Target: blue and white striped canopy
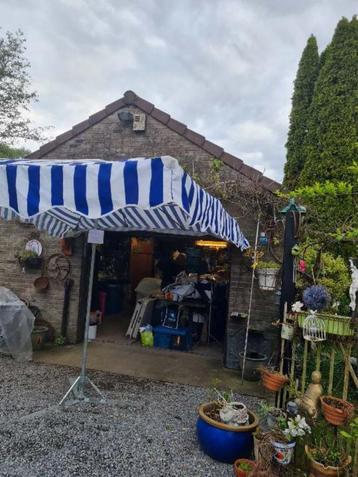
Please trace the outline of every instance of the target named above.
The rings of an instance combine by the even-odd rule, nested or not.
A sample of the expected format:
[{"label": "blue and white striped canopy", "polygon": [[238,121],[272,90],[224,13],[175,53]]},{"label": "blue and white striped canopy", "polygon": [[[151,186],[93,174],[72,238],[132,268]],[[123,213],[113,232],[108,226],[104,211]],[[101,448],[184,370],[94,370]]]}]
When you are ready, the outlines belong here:
[{"label": "blue and white striped canopy", "polygon": [[243,250],[249,246],[236,220],[227,213],[220,202],[197,185],[179,165],[177,160],[169,156],[147,159],[141,158],[114,162],[95,160],[0,160],[0,215],[3,219],[10,220],[17,218],[33,223],[38,229],[47,231],[50,235],[62,237],[69,234],[92,229],[119,231],[146,231],[168,233],[209,234],[230,242]]}]

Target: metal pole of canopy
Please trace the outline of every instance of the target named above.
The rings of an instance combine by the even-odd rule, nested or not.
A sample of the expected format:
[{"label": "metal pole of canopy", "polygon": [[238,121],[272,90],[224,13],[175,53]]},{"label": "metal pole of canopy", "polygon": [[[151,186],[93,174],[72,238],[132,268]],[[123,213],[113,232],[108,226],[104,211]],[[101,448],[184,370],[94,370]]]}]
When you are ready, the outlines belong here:
[{"label": "metal pole of canopy", "polygon": [[[242,372],[241,381],[243,385],[246,361],[248,338],[249,329],[251,316],[252,304],[253,293],[255,274],[255,268],[252,266],[251,284],[249,300],[248,315],[247,319],[245,339],[244,352],[243,360],[242,365]],[[258,241],[260,221],[260,214],[257,220],[257,222],[254,251],[254,264],[255,262],[257,253]]]},{"label": "metal pole of canopy", "polygon": [[96,385],[91,381],[87,375],[88,345],[89,328],[90,324],[90,318],[92,295],[94,275],[94,271],[96,254],[96,243],[91,243],[91,255],[90,270],[88,291],[86,315],[82,356],[81,371],[79,376],[75,379],[70,387],[59,403],[61,405],[69,399],[72,394],[75,399],[71,402],[79,402],[83,401],[88,402],[92,400],[86,395],[85,390],[86,386],[91,387],[101,397],[100,402],[105,402],[105,397]]}]

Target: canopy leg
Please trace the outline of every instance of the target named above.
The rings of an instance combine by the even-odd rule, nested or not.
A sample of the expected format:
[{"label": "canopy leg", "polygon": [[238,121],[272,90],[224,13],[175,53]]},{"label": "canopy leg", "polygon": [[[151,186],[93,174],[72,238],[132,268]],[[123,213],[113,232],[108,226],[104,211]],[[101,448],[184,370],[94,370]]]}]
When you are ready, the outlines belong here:
[{"label": "canopy leg", "polygon": [[[252,268],[251,281],[248,311],[248,315],[247,319],[245,336],[244,353],[242,363],[241,384],[245,383],[244,382],[244,375],[245,371],[246,361],[248,342],[251,315],[252,307],[253,292],[255,275],[255,271],[254,267]],[[257,223],[255,239],[254,254],[254,262],[255,264],[257,252],[260,222],[260,213],[257,219]]]},{"label": "canopy leg", "polygon": [[105,402],[106,398],[95,384],[91,381],[87,375],[88,344],[88,340],[90,321],[90,317],[92,294],[94,274],[94,270],[96,253],[96,244],[92,243],[91,254],[91,259],[88,291],[86,315],[83,346],[82,354],[81,373],[74,381],[71,386],[61,400],[59,404],[61,405],[67,401],[73,393],[74,399],[70,402],[87,402],[95,400],[87,396],[85,390],[86,386],[91,386],[96,393],[100,396],[100,402]]}]

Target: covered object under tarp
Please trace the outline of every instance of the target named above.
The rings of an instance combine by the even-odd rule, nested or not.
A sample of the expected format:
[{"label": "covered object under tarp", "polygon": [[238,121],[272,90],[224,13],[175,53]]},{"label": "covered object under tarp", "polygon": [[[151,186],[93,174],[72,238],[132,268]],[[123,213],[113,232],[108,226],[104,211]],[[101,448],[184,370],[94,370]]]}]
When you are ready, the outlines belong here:
[{"label": "covered object under tarp", "polygon": [[33,329],[35,318],[27,306],[11,291],[4,287],[0,287],[0,352],[10,353],[15,360],[24,361],[32,360],[32,343],[31,334]]}]

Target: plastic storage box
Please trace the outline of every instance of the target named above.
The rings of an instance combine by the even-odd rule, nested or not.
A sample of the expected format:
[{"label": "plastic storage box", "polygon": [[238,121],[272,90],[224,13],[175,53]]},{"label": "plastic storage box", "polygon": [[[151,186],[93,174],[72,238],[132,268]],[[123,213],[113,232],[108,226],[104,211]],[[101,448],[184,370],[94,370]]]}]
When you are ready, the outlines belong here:
[{"label": "plastic storage box", "polygon": [[182,351],[187,351],[191,349],[192,345],[192,337],[191,332],[189,328],[181,328],[175,329],[162,326],[158,326],[153,328],[154,338],[154,346],[159,348],[174,349]]}]

